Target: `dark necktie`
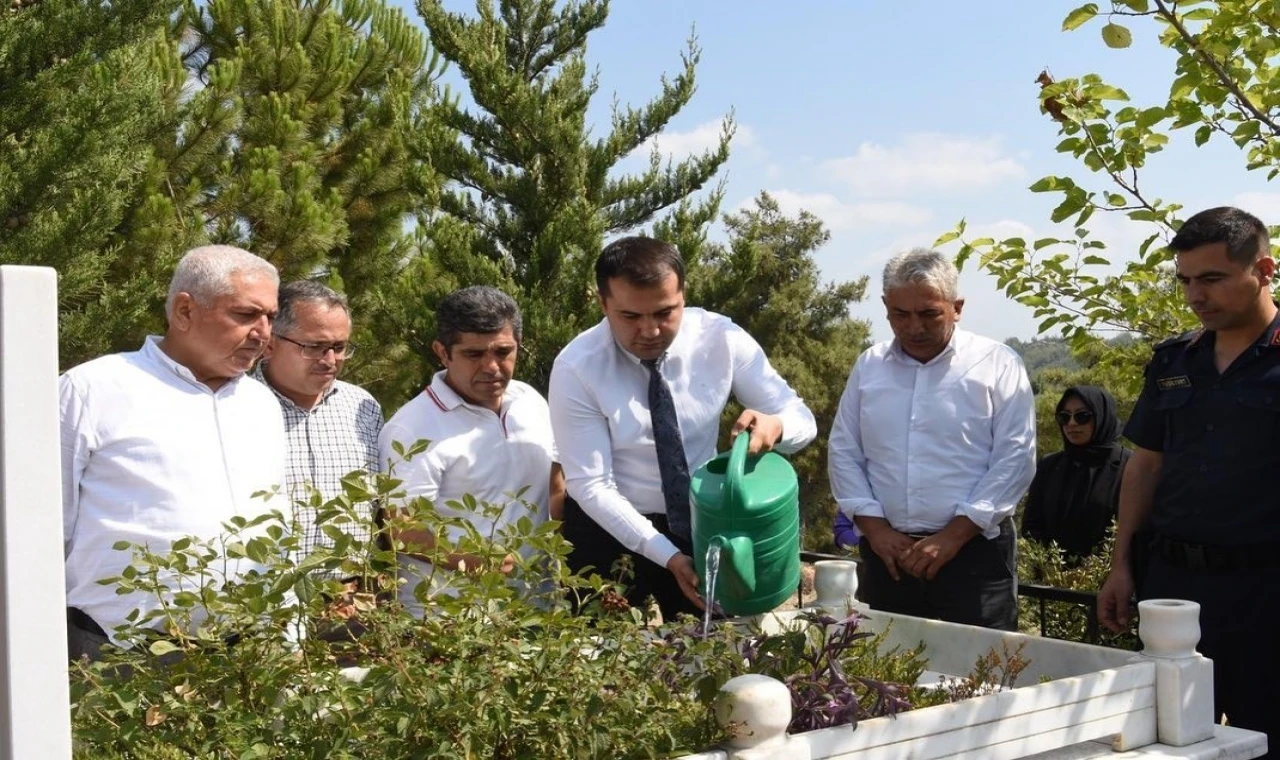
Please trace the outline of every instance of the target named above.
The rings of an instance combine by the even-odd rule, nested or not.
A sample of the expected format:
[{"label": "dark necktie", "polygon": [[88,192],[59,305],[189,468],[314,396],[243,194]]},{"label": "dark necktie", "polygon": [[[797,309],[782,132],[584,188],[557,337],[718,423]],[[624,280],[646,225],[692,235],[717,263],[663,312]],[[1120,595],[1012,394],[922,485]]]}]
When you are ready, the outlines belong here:
[{"label": "dark necktie", "polygon": [[691,481],[675,408],[670,390],[661,373],[658,359],[641,361],[650,372],[648,396],[655,446],[661,479],[669,529],[676,536],[686,541],[691,540],[691,531],[689,505]]}]

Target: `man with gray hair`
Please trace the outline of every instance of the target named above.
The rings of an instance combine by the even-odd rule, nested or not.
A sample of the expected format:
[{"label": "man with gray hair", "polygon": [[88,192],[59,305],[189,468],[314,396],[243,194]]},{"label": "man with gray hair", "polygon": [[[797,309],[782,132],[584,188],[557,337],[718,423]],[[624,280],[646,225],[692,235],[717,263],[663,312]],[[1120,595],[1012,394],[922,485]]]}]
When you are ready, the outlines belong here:
[{"label": "man with gray hair", "polygon": [[1013,350],[1000,343],[956,328],[965,301],[958,294],[958,272],[950,260],[935,251],[916,249],[893,257],[883,271],[884,300],[894,338],[865,350],[855,364],[840,403],[829,441],[829,477],[839,510],[853,519],[861,533],[862,599],[873,609],[1014,631],[1017,622],[1014,511],[1035,473],[1034,398],[1023,365]]},{"label": "man with gray hair", "polygon": [[[435,374],[427,388],[393,415],[381,434],[381,457],[401,482],[405,499],[426,498],[441,517],[465,520],[482,536],[498,536],[504,528],[527,514],[537,526],[552,516],[559,519],[564,497],[564,478],[557,463],[548,407],[544,398],[531,386],[512,379],[522,336],[522,318],[516,302],[509,295],[489,286],[473,286],[452,292],[437,306],[437,337],[431,348],[445,369]],[[399,516],[392,516],[392,534],[407,556],[401,558],[401,602],[416,615],[424,613],[418,587],[428,578],[427,594],[448,593],[457,585],[454,573],[482,568],[486,558],[456,552],[448,555],[444,565],[433,568],[427,558],[435,555],[437,538],[429,526],[410,524]],[[497,558],[497,570],[510,575],[519,564],[513,555]],[[426,449],[407,460],[396,450],[398,443],[405,451],[421,440],[430,442]],[[462,502],[467,494],[483,505],[491,505],[492,511],[471,511]],[[463,526],[450,526],[446,539],[455,543],[467,533]],[[533,586],[546,589],[540,578]]]},{"label": "man with gray hair", "polygon": [[[278,275],[272,265],[247,251],[227,246],[204,246],[185,253],[174,272],[166,304],[168,327],[164,336],[149,336],[139,351],[105,356],[70,369],[60,379],[63,500],[70,657],[97,657],[104,643],[119,642],[114,629],[127,623],[133,609],[145,613],[158,609],[161,601],[143,593],[118,595],[115,588],[98,584],[100,579],[119,575],[131,561],[131,553],[112,549],[118,541],[146,547],[163,554],[175,540],[188,536],[210,540],[226,532],[223,524],[234,517],[254,518],[275,506],[253,495],[282,484],[285,444],[279,406],[267,388],[243,377],[267,346],[277,308]],[[225,559],[227,578],[257,567],[246,560]]]},{"label": "man with gray hair", "polygon": [[[324,504],[344,493],[340,480],[355,471],[375,472],[379,470],[378,438],[383,425],[382,409],[367,391],[337,378],[355,347],[350,341],[352,322],[346,297],[316,281],[294,281],[279,288],[279,311],[274,323],[272,336],[254,376],[273,389],[283,412],[288,451],[286,478],[287,493],[294,508],[295,527],[303,557],[321,548],[332,548],[334,543],[317,522],[317,505],[310,502],[316,493]],[[372,541],[373,514],[369,514],[354,522],[341,515],[331,523],[367,547]],[[327,574],[338,580],[347,580],[353,573],[339,572]]]}]

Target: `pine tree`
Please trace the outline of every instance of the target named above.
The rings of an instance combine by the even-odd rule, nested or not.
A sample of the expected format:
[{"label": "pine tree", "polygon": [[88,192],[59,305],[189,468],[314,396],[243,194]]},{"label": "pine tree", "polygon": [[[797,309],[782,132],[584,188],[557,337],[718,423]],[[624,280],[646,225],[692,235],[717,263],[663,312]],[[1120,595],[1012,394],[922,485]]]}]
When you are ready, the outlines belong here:
[{"label": "pine tree", "polygon": [[106,352],[136,348],[145,334],[164,329],[163,302],[171,269],[185,249],[208,241],[237,244],[272,260],[285,278],[322,277],[351,297],[361,351],[350,367],[352,379],[369,379],[385,396],[402,396],[422,375],[402,335],[379,327],[408,306],[393,297],[422,243],[407,227],[415,215],[429,215],[441,182],[431,167],[434,144],[449,136],[428,113],[439,72],[422,32],[382,0],[196,0],[95,2],[44,0],[0,19],[0,142],[7,154],[0,166],[0,261],[55,265],[61,276],[62,359],[64,367]]},{"label": "pine tree", "polygon": [[423,34],[400,11],[379,0],[214,0],[199,6],[190,1],[185,14],[191,43],[183,52],[191,76],[202,84],[163,155],[152,195],[177,210],[190,203],[210,239],[242,246],[276,263],[284,278],[320,277],[349,296],[357,326],[355,340],[363,348],[349,366],[350,379],[368,382],[381,396],[402,397],[418,377],[403,366],[409,354],[400,335],[381,328],[400,305],[384,296],[418,252],[406,226],[414,214],[428,211],[441,183],[431,167],[433,144],[448,133],[436,127],[428,113],[439,71]]},{"label": "pine tree", "polygon": [[[418,6],[437,50],[467,80],[472,107],[455,98],[442,100],[437,108],[443,122],[460,136],[440,153],[438,169],[456,184],[441,200],[442,209],[474,230],[472,235],[455,235],[456,248],[438,245],[433,253],[456,269],[492,276],[490,284],[509,289],[521,303],[525,320],[525,354],[519,372],[533,384],[543,388],[556,352],[583,327],[598,318],[590,269],[606,236],[632,230],[651,221],[662,210],[677,205],[708,183],[726,159],[733,128],[729,119],[717,147],[679,163],[667,163],[654,151],[646,172],[624,176],[615,170],[620,162],[665,127],[693,96],[699,51],[692,40],[684,54],[680,74],[662,81],[661,92],[642,108],[616,107],[607,134],[593,138],[586,110],[599,89],[596,76],[588,72],[585,56],[588,36],[606,23],[609,4],[604,0],[581,0],[563,4],[546,0],[479,0],[476,17],[447,12],[440,0],[421,0]],[[488,266],[463,264],[469,258],[485,259]],[[474,283],[460,276],[458,284]]]},{"label": "pine tree", "polygon": [[151,307],[155,286],[146,273],[119,267],[125,250],[120,231],[129,216],[152,155],[151,147],[172,117],[173,79],[181,80],[181,64],[169,53],[169,19],[177,8],[177,1],[123,0],[109,3],[75,0],[18,1],[0,15],[0,207],[0,263],[52,266],[58,270],[61,317],[60,353],[65,367],[106,351],[135,316]]},{"label": "pine tree", "polygon": [[[865,297],[868,279],[824,284],[812,254],[829,241],[829,233],[817,217],[803,210],[795,218],[785,215],[771,196],[761,192],[752,206],[724,217],[728,243],[706,243],[698,267],[689,273],[689,300],[732,318],[761,344],[776,369],[801,396],[817,418],[818,439],[792,459],[801,481],[800,497],[808,547],[830,546],[835,504],[830,494],[826,468],[828,435],[851,368],[869,340],[869,324],[849,317],[849,307]],[[740,409],[729,409],[725,416],[735,418]]]}]

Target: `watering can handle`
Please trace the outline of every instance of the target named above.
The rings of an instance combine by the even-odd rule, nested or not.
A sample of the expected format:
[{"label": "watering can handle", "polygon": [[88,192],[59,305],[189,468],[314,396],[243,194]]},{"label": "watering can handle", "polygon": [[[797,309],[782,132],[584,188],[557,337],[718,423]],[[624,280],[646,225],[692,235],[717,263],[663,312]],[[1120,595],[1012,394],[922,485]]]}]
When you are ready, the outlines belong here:
[{"label": "watering can handle", "polygon": [[750,439],[750,430],[743,430],[736,437],[733,443],[727,466],[725,482],[725,504],[741,504],[742,482],[745,476],[745,466],[748,454]]}]

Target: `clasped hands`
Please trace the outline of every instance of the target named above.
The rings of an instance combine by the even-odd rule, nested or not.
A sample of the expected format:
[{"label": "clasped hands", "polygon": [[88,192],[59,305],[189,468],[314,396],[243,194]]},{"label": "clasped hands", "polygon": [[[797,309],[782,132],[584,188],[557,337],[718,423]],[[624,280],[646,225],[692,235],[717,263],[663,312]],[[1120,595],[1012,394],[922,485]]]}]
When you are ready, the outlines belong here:
[{"label": "clasped hands", "polygon": [[894,581],[900,581],[902,573],[925,580],[933,580],[941,569],[952,560],[966,543],[980,532],[972,522],[965,518],[956,518],[939,532],[917,539],[894,530],[887,521],[877,520],[881,525],[865,533],[874,552],[880,557]]}]

